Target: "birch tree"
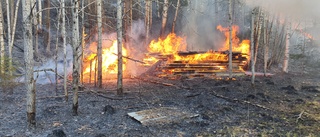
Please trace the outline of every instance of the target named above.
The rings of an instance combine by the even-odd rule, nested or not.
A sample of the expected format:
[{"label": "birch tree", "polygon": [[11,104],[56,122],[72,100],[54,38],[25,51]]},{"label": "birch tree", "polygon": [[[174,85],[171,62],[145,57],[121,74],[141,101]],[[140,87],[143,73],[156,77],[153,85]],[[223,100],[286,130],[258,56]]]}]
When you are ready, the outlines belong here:
[{"label": "birch tree", "polygon": [[17,0],[17,3],[16,3],[14,16],[11,17],[15,20],[13,20],[12,28],[11,39],[8,47],[9,63],[9,74],[12,75],[12,70],[11,68],[13,67],[12,60],[12,50],[15,37],[16,27],[18,15],[19,7],[20,0]]},{"label": "birch tree", "polygon": [[263,10],[260,8],[258,8],[258,16],[255,18],[257,18],[256,23],[257,25],[256,26],[257,28],[255,34],[256,34],[255,37],[255,43],[254,47],[255,45],[255,49],[254,64],[255,64],[257,59],[258,51],[260,40],[261,34],[261,30],[263,22],[262,18],[263,14]]},{"label": "birch tree", "polygon": [[264,63],[263,67],[264,66],[263,68],[264,76],[266,76],[267,70],[267,64],[269,51],[268,40],[268,27],[269,21],[268,23],[269,15],[270,14],[265,14],[263,25],[264,27],[263,37],[264,36],[263,40],[264,46]]},{"label": "birch tree", "polygon": [[72,30],[73,36],[72,40],[73,52],[73,71],[72,75],[73,93],[73,105],[72,109],[73,111],[73,115],[78,115],[78,93],[79,87],[80,81],[79,83],[80,78],[79,71],[79,59],[81,55],[79,55],[80,53],[79,33],[79,21],[78,17],[79,5],[79,1],[77,0],[72,0],[73,7],[72,12],[72,17],[73,23],[72,27],[73,31]]},{"label": "birch tree", "polygon": [[68,97],[67,82],[67,61],[66,56],[67,52],[66,47],[66,30],[65,25],[66,21],[65,18],[66,14],[65,16],[65,0],[61,0],[61,5],[62,3],[61,7],[62,7],[61,11],[62,15],[62,26],[61,31],[63,39],[63,52],[64,68],[64,86],[65,100],[68,101]]},{"label": "birch tree", "polygon": [[[3,16],[2,9],[0,9],[0,53],[1,51],[0,56],[0,73],[1,75],[4,71],[4,60],[5,48],[4,44],[5,46],[4,37],[4,33],[3,20]],[[0,0],[0,7],[2,7],[2,3]]]},{"label": "birch tree", "polygon": [[[84,24],[85,17],[84,10],[82,10],[81,15],[81,44],[82,50],[83,48],[84,50],[85,44],[85,38],[86,34],[85,33],[85,22]],[[79,69],[81,81],[81,86],[83,83],[83,63],[84,57],[83,50],[82,51],[81,49],[81,54],[80,67],[80,71]],[[86,0],[81,0],[81,8],[85,8],[85,4]]]},{"label": "birch tree", "polygon": [[255,77],[255,69],[254,54],[255,54],[254,51],[254,42],[255,44],[254,39],[255,28],[254,21],[255,23],[254,19],[255,20],[256,9],[255,7],[252,11],[251,20],[251,34],[250,38],[251,36],[250,52],[250,57],[251,69],[252,73],[251,84],[254,85]]},{"label": "birch tree", "polygon": [[123,65],[122,54],[122,2],[121,0],[117,0],[117,37],[118,59],[118,70],[117,87],[117,93],[118,95],[122,95],[123,93],[123,70],[122,63]]},{"label": "birch tree", "polygon": [[172,31],[170,32],[174,33],[175,29],[176,22],[177,18],[180,5],[180,0],[177,0],[176,11],[175,9],[175,14],[172,26]]},{"label": "birch tree", "polygon": [[232,64],[232,27],[233,23],[232,18],[232,0],[229,0],[229,15],[228,13],[229,17],[229,78],[232,78],[232,67],[233,69]]},{"label": "birch tree", "polygon": [[147,43],[149,38],[150,28],[150,10],[151,0],[145,0],[145,19],[146,33],[146,41],[145,41],[147,45]]},{"label": "birch tree", "polygon": [[163,38],[165,37],[165,30],[167,21],[168,9],[169,5],[168,0],[164,0],[163,8],[162,17],[162,23],[160,33],[160,37]]},{"label": "birch tree", "polygon": [[97,27],[98,31],[98,44],[97,48],[98,64],[98,87],[101,88],[102,88],[102,7],[101,5],[102,1],[100,0],[96,0],[97,8],[97,13],[98,29]]},{"label": "birch tree", "polygon": [[8,40],[7,43],[11,43],[11,24],[10,11],[10,7],[9,0],[6,0],[6,5],[7,9],[6,7],[7,11],[7,27],[8,25],[7,30],[7,36]]},{"label": "birch tree", "polygon": [[289,23],[287,24],[286,25],[285,43],[285,49],[284,53],[283,68],[283,72],[288,73],[289,56],[290,38],[290,23]]},{"label": "birch tree", "polygon": [[[35,57],[39,57],[39,42],[38,44],[39,39],[39,35],[38,30],[39,32],[38,21],[38,16],[35,16],[33,19],[33,26],[36,26],[35,39],[34,43],[35,42],[34,46],[35,44],[34,51]],[[36,6],[35,8],[32,8],[32,11],[33,15],[36,15],[37,10]],[[35,5],[35,7],[37,2],[36,0],[32,0],[32,6]]]},{"label": "birch tree", "polygon": [[32,42],[33,44],[32,35],[32,23],[31,25],[32,20],[31,5],[31,0],[23,0],[23,20],[24,28],[23,32],[24,44],[24,48],[25,68],[25,73],[26,71],[25,77],[25,81],[27,92],[27,98],[26,96],[27,104],[27,118],[28,126],[29,128],[34,127],[35,127],[36,123],[36,118],[35,120],[36,112],[36,103],[35,105],[36,96],[34,80],[33,75],[33,49]]},{"label": "birch tree", "polygon": [[[57,95],[58,87],[58,53],[59,37],[57,32],[56,34],[56,38],[55,53],[55,73],[56,71],[55,78],[55,91]],[[57,20],[58,21],[57,26],[57,31],[58,33],[60,29],[60,25],[61,13],[62,5],[60,2],[60,8],[59,6]]]},{"label": "birch tree", "polygon": [[46,52],[49,53],[50,53],[50,48],[51,34],[50,36],[51,26],[50,11],[50,0],[46,0],[46,9],[47,7],[46,14],[46,24],[47,34],[46,32],[44,42],[46,45]]}]

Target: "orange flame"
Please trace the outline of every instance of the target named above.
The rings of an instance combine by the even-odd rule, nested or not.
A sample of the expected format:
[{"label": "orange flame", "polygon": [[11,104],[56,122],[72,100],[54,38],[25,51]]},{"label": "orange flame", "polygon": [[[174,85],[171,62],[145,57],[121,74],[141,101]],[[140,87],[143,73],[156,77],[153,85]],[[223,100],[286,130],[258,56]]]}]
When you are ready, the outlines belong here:
[{"label": "orange flame", "polygon": [[186,50],[186,39],[178,36],[177,37],[175,33],[171,33],[164,39],[159,38],[158,41],[152,40],[148,48],[149,52],[154,53],[160,53],[164,55],[169,54],[173,54],[179,52],[177,51],[181,51]]},{"label": "orange flame", "polygon": [[[232,28],[232,51],[235,52],[239,52],[244,53],[249,55],[250,53],[250,40],[243,40],[239,45],[240,40],[237,36],[238,30],[239,32],[239,27],[237,25],[233,25]],[[223,32],[226,38],[223,48],[219,49],[222,50],[229,50],[229,45],[230,37],[229,28],[225,28],[220,25],[216,27],[219,31]]]},{"label": "orange flame", "polygon": [[[117,42],[118,41],[114,40],[111,45],[107,48],[102,49],[102,73],[105,74],[117,74],[118,70],[118,57],[116,54],[118,51],[117,44]],[[90,73],[94,74],[95,73],[96,59],[96,53],[92,53],[85,58],[86,64],[85,62],[84,67],[83,76],[84,80],[90,80]],[[122,52],[123,56],[126,56],[128,54],[126,49],[122,46]],[[89,49],[92,48],[96,48],[96,43],[94,42],[90,44]],[[123,70],[126,70],[126,59],[123,59]],[[94,78],[94,76],[92,76],[91,79],[92,81]]]}]

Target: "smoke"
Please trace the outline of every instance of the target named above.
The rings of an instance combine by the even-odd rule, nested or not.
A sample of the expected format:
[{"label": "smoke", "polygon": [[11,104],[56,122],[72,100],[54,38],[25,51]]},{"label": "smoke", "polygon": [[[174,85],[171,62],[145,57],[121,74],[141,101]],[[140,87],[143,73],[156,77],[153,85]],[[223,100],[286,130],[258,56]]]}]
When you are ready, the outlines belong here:
[{"label": "smoke", "polygon": [[224,34],[217,30],[216,27],[221,24],[223,27],[227,27],[229,25],[226,25],[227,19],[227,14],[221,14],[217,15],[216,13],[215,6],[215,1],[211,0],[204,0],[202,1],[189,1],[188,6],[182,8],[183,15],[185,15],[185,20],[187,20],[180,25],[184,26],[183,30],[182,28],[182,33],[187,36],[187,41],[188,45],[187,50],[198,51],[198,50],[205,51],[209,50],[210,49],[217,50],[221,48],[222,47],[225,40]]},{"label": "smoke", "polygon": [[[38,66],[34,66],[34,77],[36,81],[37,84],[42,84],[55,83],[55,73],[51,71],[48,71],[49,69],[54,70],[55,70],[55,60],[52,58],[50,58],[42,64]],[[67,74],[71,74],[72,70],[72,58],[73,60],[72,54],[73,54],[71,45],[68,44],[66,48],[67,50],[67,54],[66,58],[67,62]],[[64,56],[62,51],[61,51],[59,52],[58,53],[57,70],[57,74],[61,76],[65,75],[64,74],[64,63],[63,56]],[[25,78],[24,76],[17,78],[17,81],[22,82],[24,82]],[[58,77],[58,81],[60,79],[62,79]],[[48,70],[47,71],[43,71],[46,70]]]},{"label": "smoke", "polygon": [[[128,34],[125,34],[129,36],[129,40],[127,44],[127,46],[130,52],[129,53],[129,57],[131,57],[138,60],[143,60],[144,57],[147,52],[147,46],[145,38],[145,26],[143,21],[141,20],[137,20],[132,22],[132,26],[131,30],[127,30]],[[144,72],[145,70],[141,63],[136,62],[132,61],[129,60],[128,64],[127,65],[129,69],[130,67],[129,74],[132,76],[137,76]]]}]

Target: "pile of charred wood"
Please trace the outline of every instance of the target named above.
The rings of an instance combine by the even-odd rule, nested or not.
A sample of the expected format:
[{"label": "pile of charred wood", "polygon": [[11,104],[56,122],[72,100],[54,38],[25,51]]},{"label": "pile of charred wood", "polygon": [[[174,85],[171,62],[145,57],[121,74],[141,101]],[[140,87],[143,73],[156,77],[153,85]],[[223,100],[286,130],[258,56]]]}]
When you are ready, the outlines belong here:
[{"label": "pile of charred wood", "polygon": [[[229,51],[211,51],[207,52],[180,52],[175,55],[169,55],[153,54],[152,56],[160,60],[150,68],[148,73],[156,74],[158,77],[175,78],[178,76],[186,76],[190,78],[197,77],[209,77],[224,76],[228,76],[229,57]],[[233,75],[244,75],[244,69],[246,69],[248,63],[249,55],[238,52],[232,52],[232,61]]]}]

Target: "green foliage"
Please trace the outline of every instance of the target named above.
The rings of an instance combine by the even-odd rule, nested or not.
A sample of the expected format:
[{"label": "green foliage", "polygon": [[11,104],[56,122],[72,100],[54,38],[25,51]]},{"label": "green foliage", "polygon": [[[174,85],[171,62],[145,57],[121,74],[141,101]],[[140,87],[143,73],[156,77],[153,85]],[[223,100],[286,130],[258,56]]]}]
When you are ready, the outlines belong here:
[{"label": "green foliage", "polygon": [[[5,58],[0,58],[1,62],[3,59],[4,64],[0,64],[0,69],[3,69],[4,71],[5,72],[0,72],[0,86],[4,92],[11,92],[14,87],[17,86],[18,83],[15,81],[18,76],[17,75],[13,75],[14,72],[16,72],[16,67],[20,66],[22,66],[15,62],[13,62],[11,68],[9,64],[9,58],[7,57],[3,57]],[[9,73],[12,72],[11,74]]]}]

